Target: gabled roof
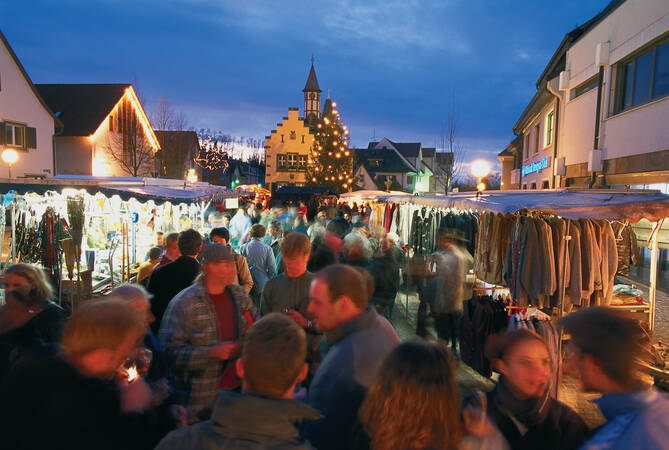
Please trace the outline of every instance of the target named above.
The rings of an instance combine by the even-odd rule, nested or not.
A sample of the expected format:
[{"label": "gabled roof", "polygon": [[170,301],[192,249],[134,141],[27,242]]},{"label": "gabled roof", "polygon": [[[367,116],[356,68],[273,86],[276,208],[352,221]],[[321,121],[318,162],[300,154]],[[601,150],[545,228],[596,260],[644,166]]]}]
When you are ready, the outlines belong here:
[{"label": "gabled roof", "polygon": [[521,114],[513,128],[514,133],[518,134],[523,132],[523,130],[536,116],[545,106],[555,98],[545,86],[542,86],[535,94],[532,99]]},{"label": "gabled roof", "polygon": [[6,48],[21,73],[31,89],[33,93],[45,110],[49,114],[53,117],[57,126],[61,128],[62,123],[45,101],[38,91],[30,78],[24,68],[2,31],[0,29],[0,39]]},{"label": "gabled roof", "polygon": [[312,63],[311,67],[305,87],[302,92],[312,91],[321,92],[320,88],[319,87],[313,64],[313,60]]},{"label": "gabled roof", "polygon": [[[356,161],[358,165],[363,165],[369,174],[373,175],[377,173],[403,173],[416,172],[416,169],[402,158],[394,149],[353,149],[356,157]],[[381,160],[381,165],[379,166],[370,163],[370,160]]]},{"label": "gabled roof", "polygon": [[56,116],[60,119],[64,126],[61,136],[89,136],[95,132],[105,118],[116,104],[123,96],[130,84],[36,84],[37,89]]},{"label": "gabled roof", "polygon": [[[391,144],[400,154],[406,158],[418,158],[421,148],[421,143],[400,143],[394,142],[386,138],[384,138],[387,142]],[[375,149],[382,141],[376,142],[370,142],[368,145],[368,149]]]},{"label": "gabled roof", "polygon": [[197,134],[195,131],[183,131],[161,130],[153,130],[158,140],[161,149],[184,148],[190,147],[196,150],[199,149],[199,142]]},{"label": "gabled roof", "polygon": [[436,152],[436,148],[422,148],[422,156],[425,158],[429,158],[434,157]]}]

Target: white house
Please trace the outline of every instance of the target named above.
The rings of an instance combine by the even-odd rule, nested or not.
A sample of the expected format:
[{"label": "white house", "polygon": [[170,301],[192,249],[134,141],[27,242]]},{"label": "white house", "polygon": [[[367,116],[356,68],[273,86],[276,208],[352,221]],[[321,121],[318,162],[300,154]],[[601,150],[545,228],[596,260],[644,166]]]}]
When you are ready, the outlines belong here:
[{"label": "white house", "polygon": [[[0,152],[6,149],[13,149],[18,153],[18,158],[11,168],[11,177],[51,177],[54,173],[54,130],[62,125],[41,97],[3,33],[0,30]],[[8,178],[8,167],[4,162],[0,162],[0,178]]]}]

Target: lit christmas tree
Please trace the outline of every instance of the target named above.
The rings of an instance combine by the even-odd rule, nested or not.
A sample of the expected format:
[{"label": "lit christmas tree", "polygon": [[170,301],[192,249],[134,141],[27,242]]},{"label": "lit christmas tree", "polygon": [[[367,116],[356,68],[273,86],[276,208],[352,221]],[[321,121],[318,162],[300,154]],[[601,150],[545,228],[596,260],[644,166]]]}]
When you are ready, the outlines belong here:
[{"label": "lit christmas tree", "polygon": [[342,122],[335,103],[328,97],[325,102],[322,118],[317,125],[312,149],[306,174],[307,181],[313,185],[326,187],[332,193],[340,193],[350,191],[354,182],[353,171],[354,154],[349,148],[349,132]]}]

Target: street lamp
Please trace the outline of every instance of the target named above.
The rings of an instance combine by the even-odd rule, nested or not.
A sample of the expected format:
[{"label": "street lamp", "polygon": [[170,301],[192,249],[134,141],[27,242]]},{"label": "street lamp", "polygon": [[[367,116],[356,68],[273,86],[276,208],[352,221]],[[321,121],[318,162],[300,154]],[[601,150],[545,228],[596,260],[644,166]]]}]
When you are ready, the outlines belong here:
[{"label": "street lamp", "polygon": [[477,160],[472,163],[471,168],[471,172],[477,179],[477,199],[486,188],[486,184],[481,181],[486,176],[487,176],[490,171],[490,166],[488,162],[484,160]]},{"label": "street lamp", "polygon": [[8,164],[8,178],[11,179],[11,168],[12,164],[16,162],[18,159],[18,154],[15,150],[11,149],[5,149],[2,153],[1,157],[4,162]]}]

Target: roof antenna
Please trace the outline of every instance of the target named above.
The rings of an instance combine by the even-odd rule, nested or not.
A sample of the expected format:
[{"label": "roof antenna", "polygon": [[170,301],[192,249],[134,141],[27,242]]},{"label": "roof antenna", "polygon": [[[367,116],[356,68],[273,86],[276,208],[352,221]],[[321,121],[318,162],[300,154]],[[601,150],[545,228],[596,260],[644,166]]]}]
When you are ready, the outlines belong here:
[{"label": "roof antenna", "polygon": [[370,140],[371,138],[372,142],[375,142],[377,139],[377,137],[375,133],[375,128],[373,128],[372,138],[371,136]]},{"label": "roof antenna", "polygon": [[327,98],[330,99],[330,88],[328,88],[328,93]]}]

